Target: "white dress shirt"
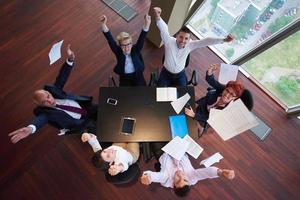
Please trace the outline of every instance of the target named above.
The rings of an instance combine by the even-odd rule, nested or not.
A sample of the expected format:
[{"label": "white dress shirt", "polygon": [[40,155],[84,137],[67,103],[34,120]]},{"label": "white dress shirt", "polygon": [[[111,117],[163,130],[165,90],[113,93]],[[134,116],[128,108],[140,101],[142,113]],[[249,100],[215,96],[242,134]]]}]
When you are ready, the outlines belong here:
[{"label": "white dress shirt", "polygon": [[134,73],[135,71],[135,70],[132,59],[131,55],[125,55],[126,59],[125,57],[125,74],[127,74]]},{"label": "white dress shirt", "polygon": [[191,40],[187,43],[185,47],[181,49],[179,49],[176,42],[176,38],[170,36],[167,24],[160,17],[157,21],[157,27],[159,28],[162,40],[165,46],[165,54],[164,67],[170,72],[174,74],[176,74],[184,70],[187,57],[191,51],[204,47],[211,45],[223,43],[223,39],[211,38],[206,38],[202,40]]},{"label": "white dress shirt", "polygon": [[189,185],[193,185],[195,184],[200,180],[211,178],[217,178],[218,176],[217,172],[218,168],[217,167],[213,167],[194,169],[186,153],[181,160],[179,162],[166,153],[165,153],[160,157],[159,161],[161,165],[161,171],[159,172],[145,171],[144,174],[146,174],[150,176],[151,182],[161,183],[162,186],[167,187],[173,188],[174,184],[174,177],[177,170],[182,170],[184,174],[185,178]]},{"label": "white dress shirt", "polygon": [[114,160],[114,164],[118,165],[121,164],[123,165],[123,170],[120,172],[122,172],[126,171],[129,167],[129,166],[133,164],[133,157],[130,152],[121,147],[112,145],[106,149],[111,149],[116,151],[116,156]]}]

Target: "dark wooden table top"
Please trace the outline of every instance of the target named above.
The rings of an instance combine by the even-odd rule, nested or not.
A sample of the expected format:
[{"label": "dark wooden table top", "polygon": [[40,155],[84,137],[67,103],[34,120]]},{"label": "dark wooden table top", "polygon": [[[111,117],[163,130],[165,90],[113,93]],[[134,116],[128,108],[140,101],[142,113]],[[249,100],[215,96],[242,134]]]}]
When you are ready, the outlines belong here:
[{"label": "dark wooden table top", "polygon": [[[176,115],[176,113],[170,103],[171,102],[156,102],[156,87],[100,87],[99,92],[97,134],[99,141],[104,142],[143,142],[169,141],[172,139],[170,129],[169,121],[168,117],[171,115]],[[136,119],[135,129],[133,134],[129,136],[120,133],[121,127],[121,121],[122,117],[128,117]],[[177,87],[178,98],[187,93],[191,96],[189,103],[195,109],[195,96],[193,87],[188,86],[186,87]],[[190,136],[194,139],[197,139],[197,133],[196,122],[189,117],[187,117],[187,122]],[[107,98],[112,98],[118,100],[117,106],[107,104]],[[184,114],[184,109],[183,109],[180,114]]]}]

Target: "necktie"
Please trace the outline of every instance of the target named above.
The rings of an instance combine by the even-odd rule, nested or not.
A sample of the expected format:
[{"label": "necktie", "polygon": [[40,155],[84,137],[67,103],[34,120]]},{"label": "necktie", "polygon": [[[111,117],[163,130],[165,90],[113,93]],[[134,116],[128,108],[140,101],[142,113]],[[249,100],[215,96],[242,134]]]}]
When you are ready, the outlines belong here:
[{"label": "necktie", "polygon": [[83,115],[86,115],[87,113],[88,112],[84,109],[72,106],[64,105],[60,105],[56,104],[56,107],[62,109],[66,111],[68,111],[76,113]]}]

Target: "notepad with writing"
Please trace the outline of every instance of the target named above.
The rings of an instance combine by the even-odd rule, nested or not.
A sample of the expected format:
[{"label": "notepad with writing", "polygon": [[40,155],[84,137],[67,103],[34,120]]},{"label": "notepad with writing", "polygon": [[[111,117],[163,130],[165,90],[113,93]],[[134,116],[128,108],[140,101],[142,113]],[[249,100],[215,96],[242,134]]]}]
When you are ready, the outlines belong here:
[{"label": "notepad with writing", "polygon": [[184,115],[171,115],[173,116],[169,116],[170,130],[171,130],[172,138],[176,138],[174,137],[179,136],[180,138],[184,138],[188,133],[188,129],[187,125],[186,116]]}]

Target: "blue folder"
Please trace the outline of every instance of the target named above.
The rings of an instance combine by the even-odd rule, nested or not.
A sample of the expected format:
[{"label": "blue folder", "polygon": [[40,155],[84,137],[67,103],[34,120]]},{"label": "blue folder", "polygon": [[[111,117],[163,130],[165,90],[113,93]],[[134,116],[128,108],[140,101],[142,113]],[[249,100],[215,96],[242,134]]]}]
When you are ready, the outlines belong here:
[{"label": "blue folder", "polygon": [[186,116],[184,115],[172,115],[174,116],[169,116],[170,128],[172,136],[172,138],[175,138],[177,136],[184,138],[188,133],[188,129],[187,125]]}]

